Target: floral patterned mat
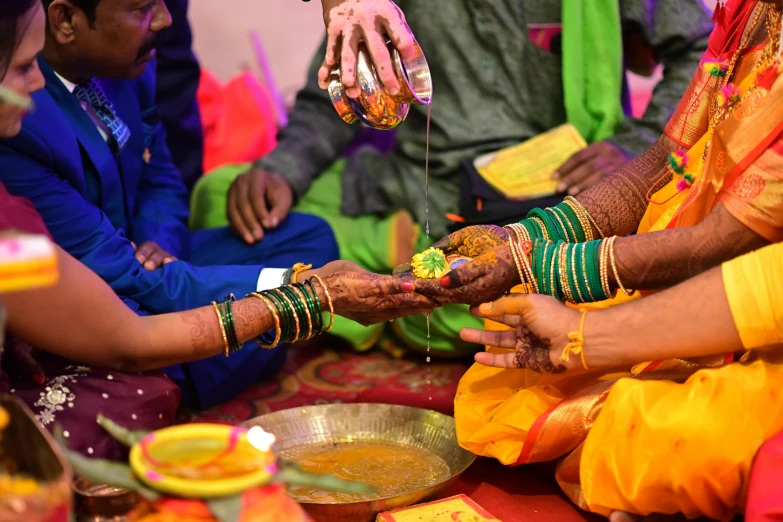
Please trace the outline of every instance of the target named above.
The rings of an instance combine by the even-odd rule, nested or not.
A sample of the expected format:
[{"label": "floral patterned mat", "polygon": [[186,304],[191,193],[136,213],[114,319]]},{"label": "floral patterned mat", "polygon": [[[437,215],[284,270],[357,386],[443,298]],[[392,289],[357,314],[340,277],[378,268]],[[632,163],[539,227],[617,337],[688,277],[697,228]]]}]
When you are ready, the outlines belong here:
[{"label": "floral patterned mat", "polygon": [[290,348],[287,361],[282,370],[274,379],[254,384],[236,398],[219,406],[199,412],[185,410],[180,413],[180,422],[207,422],[236,424],[273,411],[315,404],[369,402],[398,404],[430,409],[451,415],[453,411],[453,400],[459,380],[468,368],[469,361],[435,360],[426,364],[424,354],[413,354],[403,357],[394,356],[394,347],[379,348],[369,352],[357,353],[341,346],[335,341],[329,340],[318,344],[296,345]]}]

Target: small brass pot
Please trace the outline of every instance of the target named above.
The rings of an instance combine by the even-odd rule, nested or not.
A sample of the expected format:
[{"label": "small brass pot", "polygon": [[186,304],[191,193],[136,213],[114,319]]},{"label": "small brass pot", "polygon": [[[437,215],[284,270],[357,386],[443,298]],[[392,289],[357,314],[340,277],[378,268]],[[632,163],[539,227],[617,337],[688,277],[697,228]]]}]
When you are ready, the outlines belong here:
[{"label": "small brass pot", "polygon": [[412,60],[403,61],[398,51],[388,42],[389,49],[395,74],[401,86],[399,93],[393,96],[386,91],[379,77],[368,50],[364,44],[360,44],[358,51],[356,75],[361,92],[358,98],[354,99],[349,98],[342,83],[339,63],[332,69],[328,90],[333,104],[339,116],[347,123],[352,124],[359,121],[373,128],[390,131],[404,121],[407,116],[412,103],[427,105],[431,103],[432,95],[432,84],[430,70],[420,46],[416,43],[417,57]]}]

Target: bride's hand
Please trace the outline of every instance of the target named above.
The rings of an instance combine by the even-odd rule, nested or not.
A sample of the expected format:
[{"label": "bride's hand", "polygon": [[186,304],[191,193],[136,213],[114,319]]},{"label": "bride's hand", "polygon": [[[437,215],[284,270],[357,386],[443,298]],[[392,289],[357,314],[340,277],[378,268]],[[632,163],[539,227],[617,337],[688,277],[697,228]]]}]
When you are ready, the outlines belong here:
[{"label": "bride's hand", "polygon": [[[573,354],[567,362],[559,360],[563,350],[568,343],[570,333],[579,332],[580,326],[581,314],[565,306],[552,297],[539,295],[514,294],[471,309],[473,315],[491,320],[513,328],[513,330],[495,331],[467,328],[461,330],[460,335],[464,341],[514,350],[513,352],[501,353],[480,352],[474,356],[477,363],[500,368],[525,368],[539,372],[558,373],[582,367],[580,357]],[[586,362],[590,366],[590,353],[589,348],[585,353]]]},{"label": "bride's hand", "polygon": [[323,279],[329,291],[336,313],[365,325],[373,324],[411,315],[431,313],[436,304],[425,296],[414,293],[415,285],[412,280],[383,275],[365,272],[337,272]]}]

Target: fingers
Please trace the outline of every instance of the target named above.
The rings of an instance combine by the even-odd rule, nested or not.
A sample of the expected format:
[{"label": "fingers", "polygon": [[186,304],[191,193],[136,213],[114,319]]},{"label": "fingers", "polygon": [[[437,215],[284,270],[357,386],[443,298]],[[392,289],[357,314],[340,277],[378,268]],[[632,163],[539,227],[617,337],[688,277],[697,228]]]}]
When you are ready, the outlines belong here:
[{"label": "fingers", "polygon": [[356,85],[356,69],[358,53],[358,48],[361,35],[360,31],[356,31],[356,26],[352,26],[344,35],[341,51],[341,79],[346,91],[347,96],[351,98],[355,98],[359,96],[360,90]]},{"label": "fingers", "polygon": [[515,356],[515,352],[512,352],[501,354],[486,352],[482,352],[475,354],[474,359],[477,363],[487,366],[499,368],[512,369],[518,368],[517,367],[514,360]]},{"label": "fingers", "polygon": [[466,342],[503,348],[515,348],[516,338],[516,332],[512,330],[496,331],[468,328],[463,328],[460,332],[460,338]]},{"label": "fingers", "polygon": [[382,29],[380,25],[376,25],[376,27],[369,31],[365,29],[365,40],[367,47],[380,79],[387,92],[392,95],[397,95],[400,91],[400,85],[393,68],[391,56],[387,46],[385,40],[380,33]]},{"label": "fingers", "polygon": [[514,328],[524,323],[518,314],[507,314],[499,316],[492,316],[483,314],[478,307],[471,307],[470,311],[472,315],[480,318],[489,319],[496,323],[502,324]]},{"label": "fingers", "polygon": [[442,250],[448,255],[452,254],[453,249],[457,248],[458,246],[462,244],[462,239],[465,233],[465,229],[463,228],[449,235],[442,238],[433,245],[433,248],[437,248]]},{"label": "fingers", "polygon": [[267,206],[268,176],[265,172],[258,170],[254,170],[249,173],[244,175],[246,177],[245,182],[238,186],[238,203],[240,213],[255,241],[260,241],[264,236],[264,227],[269,228],[270,221],[269,212]]},{"label": "fingers", "polygon": [[151,252],[147,258],[146,262],[144,264],[144,268],[149,271],[155,270],[164,264],[164,260],[168,257],[170,257],[169,254],[159,247]]},{"label": "fingers", "polygon": [[278,176],[267,181],[267,199],[270,207],[267,219],[263,222],[266,228],[276,228],[287,216],[292,206],[293,200],[292,190],[286,181]]},{"label": "fingers", "polygon": [[412,267],[411,263],[405,263],[394,268],[392,274],[394,276],[406,276],[412,274]]},{"label": "fingers", "polygon": [[566,192],[575,184],[592,174],[589,164],[595,157],[597,153],[593,148],[589,147],[575,154],[560,167],[555,174],[554,177],[561,180],[557,188],[557,192]]},{"label": "fingers", "polygon": [[144,242],[136,251],[135,257],[141,264],[145,264],[148,259],[158,246],[153,242]]},{"label": "fingers", "polygon": [[498,300],[490,303],[481,304],[478,308],[479,313],[484,317],[496,319],[507,315],[514,316],[520,316],[533,305],[530,296],[526,294],[512,294],[514,295],[505,296]]},{"label": "fingers", "polygon": [[340,30],[330,24],[327,31],[327,41],[325,58],[318,72],[318,80],[319,86],[323,89],[327,89],[329,85],[329,79],[333,68],[337,61],[340,51]]},{"label": "fingers", "polygon": [[[231,229],[248,244],[252,244],[256,242],[255,237],[240,211],[240,205],[239,201],[240,187],[245,184],[241,177],[236,179],[229,190],[227,200],[227,215]],[[247,198],[247,189],[241,191]]]},{"label": "fingers", "polygon": [[614,169],[603,169],[605,170],[595,172],[590,176],[576,185],[572,186],[568,191],[569,195],[575,196],[577,195],[601,181],[603,177],[610,173]]},{"label": "fingers", "polygon": [[401,10],[395,4],[396,16],[392,15],[384,20],[385,29],[394,46],[400,54],[403,60],[414,60],[418,58],[418,50],[416,46],[416,42],[412,32],[409,27]]}]

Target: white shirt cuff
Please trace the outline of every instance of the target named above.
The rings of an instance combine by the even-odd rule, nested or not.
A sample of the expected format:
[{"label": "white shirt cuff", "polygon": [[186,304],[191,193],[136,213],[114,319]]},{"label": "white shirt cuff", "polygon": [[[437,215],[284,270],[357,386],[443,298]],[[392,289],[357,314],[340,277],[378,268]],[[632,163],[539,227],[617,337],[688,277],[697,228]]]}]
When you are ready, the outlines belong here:
[{"label": "white shirt cuff", "polygon": [[257,283],[257,291],[259,292],[276,288],[282,286],[282,279],[286,269],[270,268],[265,268],[261,270]]}]

